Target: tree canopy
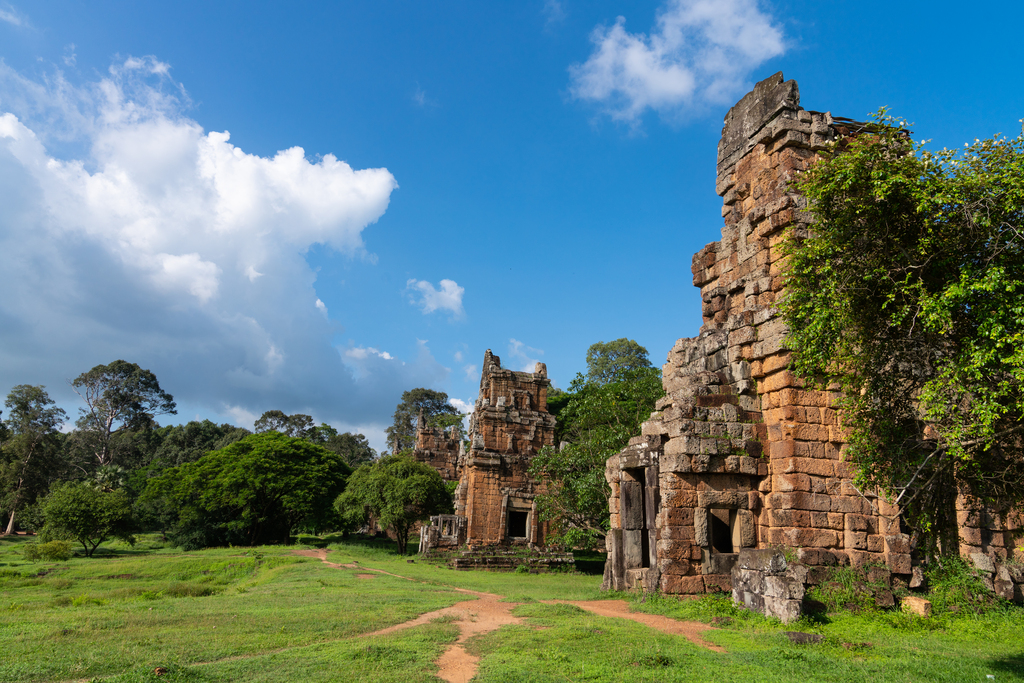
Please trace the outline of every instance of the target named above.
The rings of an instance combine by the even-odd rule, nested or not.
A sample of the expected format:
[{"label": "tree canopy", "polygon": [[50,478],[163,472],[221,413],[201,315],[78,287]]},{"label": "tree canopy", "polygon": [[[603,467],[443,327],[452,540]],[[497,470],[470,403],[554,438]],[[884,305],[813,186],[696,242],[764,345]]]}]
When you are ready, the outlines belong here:
[{"label": "tree canopy", "polygon": [[621,371],[616,381],[600,384],[578,374],[570,387],[569,398],[558,414],[557,440],[566,442],[560,449],[545,447],[533,458],[530,467],[530,476],[547,482],[548,493],[537,498],[543,518],[552,522],[555,530],[552,540],[570,547],[589,547],[605,536],[609,525],[608,497],[610,489],[604,477],[606,460],[626,446],[630,438],[640,433],[640,424],[649,418],[657,400],[664,395],[660,371],[649,366]]},{"label": "tree canopy", "polygon": [[587,377],[589,381],[599,384],[619,381],[626,378],[627,373],[633,370],[651,367],[647,349],[642,346],[635,341],[627,338],[622,338],[607,342],[598,342],[590,346],[587,352],[586,361],[588,370]]},{"label": "tree canopy", "polygon": [[[451,424],[438,421],[447,416],[459,416],[459,411],[449,403],[449,398],[446,393],[423,388],[418,388],[403,392],[401,399],[393,415],[393,423],[386,430],[389,447],[401,450],[410,449],[415,446],[417,428],[424,426],[438,426],[443,427]],[[422,413],[424,425],[419,425],[419,417]]]},{"label": "tree canopy", "polygon": [[452,509],[451,495],[437,471],[425,464],[415,460],[407,453],[385,456],[373,464],[363,465],[353,473],[344,492],[337,498],[335,505],[350,526],[358,526],[366,523],[372,515],[382,527],[391,529],[395,535],[399,554],[405,554],[411,527],[417,521],[425,521],[432,515],[450,513]]},{"label": "tree canopy", "polygon": [[10,416],[3,423],[7,436],[0,452],[0,506],[10,515],[4,534],[13,533],[16,515],[25,505],[33,503],[38,496],[46,492],[53,478],[60,475],[63,469],[62,439],[58,430],[67,418],[65,411],[56,406],[42,386],[18,385],[11,390],[5,401]]},{"label": "tree canopy", "polygon": [[81,543],[87,556],[92,556],[98,546],[107,540],[116,538],[133,545],[135,525],[130,501],[123,491],[105,492],[85,482],[74,483],[64,482],[54,486],[43,504],[46,523],[42,534],[43,538],[71,539]]},{"label": "tree canopy", "polygon": [[834,145],[796,184],[809,201],[815,219],[810,233],[792,230],[782,310],[789,326],[794,372],[810,380],[840,387],[843,425],[849,430],[850,456],[861,467],[857,484],[878,487],[900,504],[906,521],[928,542],[928,551],[957,552],[954,499],[960,491],[1003,511],[1024,501],[1024,137],[977,140],[962,150],[930,152],[911,140],[904,124],[882,111],[868,131]]},{"label": "tree canopy", "polygon": [[292,530],[301,527],[317,531],[334,526],[338,522],[331,504],[343,489],[351,469],[337,454],[304,439],[289,437],[275,431],[248,436],[219,450],[210,452],[194,462],[170,469],[149,482],[145,495],[147,499],[166,498],[180,510],[180,520],[172,535],[179,544],[191,548],[224,544],[255,545],[272,541],[288,542]]},{"label": "tree canopy", "polygon": [[176,414],[176,406],[172,396],[162,390],[155,375],[150,371],[123,360],[117,360],[107,365],[99,365],[80,375],[71,382],[72,388],[86,403],[77,424],[83,435],[88,436],[89,448],[99,465],[112,465],[111,439],[117,432],[147,429],[155,426],[154,419],[159,414]]}]

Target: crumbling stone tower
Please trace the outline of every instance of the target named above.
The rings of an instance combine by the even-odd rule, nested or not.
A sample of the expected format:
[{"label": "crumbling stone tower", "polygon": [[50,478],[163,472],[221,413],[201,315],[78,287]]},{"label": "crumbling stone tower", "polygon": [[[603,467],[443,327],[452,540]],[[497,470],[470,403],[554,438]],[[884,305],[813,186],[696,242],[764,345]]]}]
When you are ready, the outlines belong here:
[{"label": "crumbling stone tower", "polygon": [[[717,193],[724,198],[722,239],[706,246],[692,257],[693,283],[701,291],[703,322],[698,337],[677,340],[663,368],[664,397],[628,447],[607,461],[606,476],[612,490],[604,587],[619,589],[638,586],[670,593],[694,593],[729,588],[740,549],[784,546],[797,551],[806,583],[818,583],[826,565],[880,563],[913,584],[909,537],[901,531],[898,510],[871,491],[859,491],[852,482],[856,467],[844,459],[845,439],[835,408],[836,393],[809,389],[789,372],[790,354],[784,346],[786,328],[773,305],[782,290],[781,261],[786,227],[808,228],[812,220],[803,197],[790,188],[795,173],[806,168],[831,141],[861,132],[865,124],[800,108],[798,86],[778,73],[759,83],[727,113],[718,150]],[[1021,513],[1001,517],[974,508],[961,496],[957,503],[960,549],[1003,598],[1023,600],[1024,575],[1015,573],[1013,540],[1021,525]]]},{"label": "crumbling stone tower", "polygon": [[465,544],[476,546],[519,544],[543,546],[547,525],[539,520],[535,497],[545,490],[543,484],[530,478],[527,472],[533,456],[541,447],[554,445],[555,418],[547,410],[547,392],[550,385],[545,364],[537,363],[533,373],[502,369],[500,359],[488,349],[485,353],[479,394],[470,423],[471,446],[468,452],[462,451],[449,440],[440,445],[436,434],[421,431],[418,436],[416,458],[433,464],[444,476],[454,468],[458,481],[455,515],[432,518],[430,527],[424,527],[420,551],[436,548],[450,548]]},{"label": "crumbling stone tower", "polygon": [[613,490],[605,586],[619,589],[639,584],[668,593],[697,593],[731,586],[730,573],[740,549],[778,545],[800,549],[801,561],[811,565],[872,561],[885,562],[895,573],[911,572],[908,537],[882,515],[894,512],[881,500],[852,486],[853,466],[842,459],[844,440],[829,392],[807,390],[788,370],[790,355],[782,345],[786,330],[773,305],[782,287],[780,260],[785,228],[810,224],[805,199],[790,189],[790,181],[829,143],[862,127],[856,122],[801,109],[797,84],[777,74],[757,84],[726,116],[718,152],[717,193],[724,198],[722,240],[707,245],[692,258],[693,283],[701,289],[703,321],[698,337],[678,340],[663,367],[664,399],[627,448],[607,462],[606,476]]}]

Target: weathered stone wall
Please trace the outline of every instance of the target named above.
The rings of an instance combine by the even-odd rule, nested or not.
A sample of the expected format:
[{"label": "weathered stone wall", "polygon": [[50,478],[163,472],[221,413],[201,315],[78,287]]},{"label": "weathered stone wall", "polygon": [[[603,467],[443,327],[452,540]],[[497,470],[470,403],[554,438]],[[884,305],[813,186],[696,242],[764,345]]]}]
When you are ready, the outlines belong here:
[{"label": "weathered stone wall", "polygon": [[[479,395],[470,422],[471,446],[469,452],[455,455],[453,468],[452,446],[437,443],[433,436],[421,432],[423,449],[417,449],[424,461],[432,457],[439,470],[456,471],[459,483],[456,492],[456,514],[466,520],[463,542],[471,546],[510,544],[543,545],[547,524],[540,522],[535,501],[537,495],[544,492],[544,485],[528,477],[528,467],[533,456],[540,448],[554,444],[555,419],[547,410],[547,392],[550,385],[544,363],[537,363],[533,373],[503,369],[499,357],[487,349],[484,359]],[[440,539],[446,536],[439,531],[432,535]]]},{"label": "weathered stone wall", "polygon": [[[909,539],[881,515],[895,512],[881,501],[852,487],[853,466],[843,460],[844,442],[830,392],[809,390],[788,371],[789,355],[782,343],[786,330],[773,305],[781,290],[782,245],[786,228],[809,225],[805,199],[790,189],[790,181],[830,142],[861,127],[855,122],[801,109],[796,81],[785,82],[780,73],[761,82],[727,113],[718,152],[717,193],[724,198],[722,239],[703,248],[692,259],[693,282],[701,291],[703,322],[698,337],[678,340],[662,370],[666,395],[628,448],[608,461],[606,476],[612,487],[612,528],[608,551],[630,554],[630,542],[623,530],[623,474],[645,459],[657,465],[657,515],[646,531],[651,538],[644,582],[669,593],[697,593],[731,586],[731,570],[742,548],[782,545],[801,549],[801,561],[810,564],[884,562],[899,572],[910,572]],[[609,588],[625,584],[612,567],[606,574]]]},{"label": "weathered stone wall", "polygon": [[458,438],[458,434],[454,429],[448,432],[423,427],[417,430],[417,439],[413,454],[415,459],[432,467],[439,472],[443,480],[450,482],[459,480],[461,464],[464,455],[462,441]]}]

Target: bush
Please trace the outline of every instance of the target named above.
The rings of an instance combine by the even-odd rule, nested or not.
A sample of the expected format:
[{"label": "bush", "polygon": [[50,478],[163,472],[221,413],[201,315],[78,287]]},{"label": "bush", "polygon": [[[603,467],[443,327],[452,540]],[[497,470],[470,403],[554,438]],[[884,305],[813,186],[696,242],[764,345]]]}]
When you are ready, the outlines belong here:
[{"label": "bush", "polygon": [[929,598],[937,610],[951,610],[967,609],[980,614],[1000,603],[1000,599],[988,589],[965,559],[959,556],[939,557],[933,566],[927,569],[927,575],[930,592]]},{"label": "bush", "polygon": [[69,560],[72,556],[72,545],[69,541],[55,540],[44,543],[37,543],[26,545],[23,550],[23,556],[28,561],[48,561],[61,562]]}]

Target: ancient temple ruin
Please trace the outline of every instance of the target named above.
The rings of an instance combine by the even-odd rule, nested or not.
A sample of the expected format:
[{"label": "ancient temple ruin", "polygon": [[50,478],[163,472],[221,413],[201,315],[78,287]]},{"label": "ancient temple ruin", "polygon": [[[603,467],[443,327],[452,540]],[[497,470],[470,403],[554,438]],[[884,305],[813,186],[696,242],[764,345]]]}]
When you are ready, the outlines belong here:
[{"label": "ancient temple ruin", "polygon": [[[662,371],[666,395],[630,445],[607,462],[606,477],[611,487],[611,527],[604,587],[622,589],[638,586],[678,595],[733,588],[733,570],[742,549],[781,547],[794,549],[806,571],[800,581],[817,582],[822,567],[838,563],[883,563],[893,575],[912,574],[910,538],[901,530],[897,510],[870,491],[858,491],[853,482],[855,466],[844,459],[844,437],[830,392],[807,389],[788,369],[790,356],[783,344],[786,329],[773,305],[781,290],[780,251],[787,227],[810,225],[805,199],[790,188],[790,180],[834,139],[859,132],[862,123],[800,108],[798,87],[779,73],[761,82],[727,113],[718,152],[717,193],[724,198],[722,239],[703,248],[692,259],[693,282],[701,293],[703,320],[698,337],[677,340]],[[1021,588],[1002,573],[999,563],[1013,553],[1011,522],[961,508],[961,552],[985,570],[1003,597],[1019,596]]]},{"label": "ancient temple ruin", "polygon": [[552,446],[554,441],[555,419],[547,410],[547,393],[550,385],[545,364],[537,363],[533,373],[502,369],[500,358],[487,349],[485,354],[479,393],[470,422],[470,447],[468,451],[453,435],[425,428],[419,429],[414,457],[433,466],[449,481],[458,481],[455,498],[455,514],[436,516],[421,531],[420,551],[503,545],[543,546],[548,524],[540,521],[535,500],[544,490],[543,484],[530,478],[527,472],[532,457],[544,446]]}]

